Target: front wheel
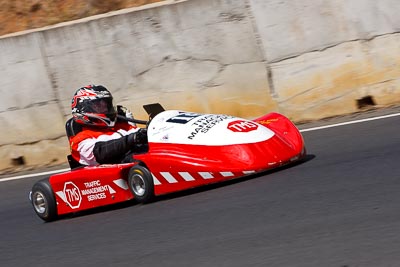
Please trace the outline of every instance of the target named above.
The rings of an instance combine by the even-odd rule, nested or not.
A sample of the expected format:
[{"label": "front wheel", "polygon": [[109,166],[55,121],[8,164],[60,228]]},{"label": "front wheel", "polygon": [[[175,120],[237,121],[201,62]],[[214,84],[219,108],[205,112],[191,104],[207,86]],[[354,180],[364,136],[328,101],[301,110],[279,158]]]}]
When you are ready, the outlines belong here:
[{"label": "front wheel", "polygon": [[37,182],[33,185],[31,193],[31,202],[36,213],[41,219],[48,222],[57,219],[57,208],[56,204],[55,197],[52,190],[48,180],[45,179]]},{"label": "front wheel", "polygon": [[146,203],[151,202],[154,196],[154,184],[152,176],[150,171],[146,168],[138,165],[131,168],[129,172],[128,179],[128,185],[136,200],[141,203]]}]

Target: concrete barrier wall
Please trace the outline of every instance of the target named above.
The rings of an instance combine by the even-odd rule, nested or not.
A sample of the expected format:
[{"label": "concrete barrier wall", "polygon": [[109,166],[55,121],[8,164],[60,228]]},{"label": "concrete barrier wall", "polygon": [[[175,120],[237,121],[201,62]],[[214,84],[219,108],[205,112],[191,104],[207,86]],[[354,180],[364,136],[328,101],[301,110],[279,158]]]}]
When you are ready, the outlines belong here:
[{"label": "concrete barrier wall", "polygon": [[329,1],[315,0],[294,1],[254,0],[235,1],[223,0],[188,0],[184,1],[168,1],[148,7],[124,10],[29,32],[0,37],[0,88],[2,95],[0,102],[0,121],[3,130],[0,134],[0,169],[12,167],[12,160],[23,156],[28,166],[65,162],[68,146],[63,125],[70,113],[70,99],[76,89],[89,83],[104,84],[112,91],[117,102],[129,107],[139,118],[146,118],[141,105],[160,101],[166,108],[189,110],[200,112],[223,113],[252,118],[273,110],[283,113],[296,121],[315,119],[357,111],[356,100],[370,95],[379,106],[400,103],[400,53],[399,40],[400,19],[397,15],[400,7],[395,0],[374,1],[370,0]]},{"label": "concrete barrier wall", "polygon": [[371,95],[378,105],[385,105],[399,102],[400,98],[399,75],[400,51],[399,42],[400,18],[397,14],[400,10],[400,4],[394,0],[375,1],[371,0],[359,0],[341,1],[337,0],[273,1],[253,0],[250,5],[270,73],[271,79],[272,94],[278,103],[280,111],[296,120],[308,120],[357,111],[356,101]]}]

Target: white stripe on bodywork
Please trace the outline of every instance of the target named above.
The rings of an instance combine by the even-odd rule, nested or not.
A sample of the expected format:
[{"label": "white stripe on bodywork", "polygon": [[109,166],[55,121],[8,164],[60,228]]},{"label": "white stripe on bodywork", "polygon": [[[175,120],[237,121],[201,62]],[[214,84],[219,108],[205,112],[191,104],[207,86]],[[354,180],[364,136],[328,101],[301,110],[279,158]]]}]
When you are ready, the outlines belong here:
[{"label": "white stripe on bodywork", "polygon": [[113,181],[116,185],[125,190],[128,190],[129,188],[127,182],[123,179],[118,179]]},{"label": "white stripe on bodywork", "polygon": [[177,183],[177,180],[168,172],[160,172],[161,175],[170,183]]},{"label": "white stripe on bodywork", "polygon": [[220,172],[221,175],[225,177],[230,177],[235,175],[231,172]]},{"label": "white stripe on bodywork", "polygon": [[210,179],[214,178],[214,177],[211,172],[199,172],[199,174],[202,178],[206,179]]},{"label": "white stripe on bodywork", "polygon": [[153,172],[152,174],[154,185],[159,185],[162,183],[154,176]]},{"label": "white stripe on bodywork", "polygon": [[196,179],[192,178],[194,177],[189,174],[191,173],[186,172],[179,172],[180,176],[186,181],[193,181]]},{"label": "white stripe on bodywork", "polygon": [[57,191],[56,193],[66,204],[67,202],[65,195],[63,191]]},{"label": "white stripe on bodywork", "polygon": [[108,184],[109,193],[111,194],[115,194],[117,192],[109,185]]}]

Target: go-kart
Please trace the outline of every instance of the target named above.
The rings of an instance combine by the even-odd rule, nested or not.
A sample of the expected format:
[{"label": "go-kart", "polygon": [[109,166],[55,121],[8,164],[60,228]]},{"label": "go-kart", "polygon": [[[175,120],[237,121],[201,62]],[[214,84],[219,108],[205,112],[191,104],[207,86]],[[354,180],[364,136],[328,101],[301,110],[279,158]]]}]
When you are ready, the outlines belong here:
[{"label": "go-kart", "polygon": [[[149,115],[149,121],[142,121],[118,116],[118,119],[125,119],[137,123],[146,124],[148,143],[141,153],[132,155],[134,159],[131,163],[91,166],[80,166],[69,155],[70,171],[53,175],[34,184],[30,193],[30,200],[37,215],[45,221],[55,220],[61,215],[135,199],[141,203],[151,202],[156,196],[205,185],[246,176],[264,171],[297,161],[305,156],[305,149],[302,136],[294,124],[286,117],[277,113],[271,113],[253,120],[249,120],[227,115],[215,114],[203,114],[174,110],[164,110],[159,103],[143,106]],[[71,118],[66,124],[67,134],[70,138],[80,130]]]}]

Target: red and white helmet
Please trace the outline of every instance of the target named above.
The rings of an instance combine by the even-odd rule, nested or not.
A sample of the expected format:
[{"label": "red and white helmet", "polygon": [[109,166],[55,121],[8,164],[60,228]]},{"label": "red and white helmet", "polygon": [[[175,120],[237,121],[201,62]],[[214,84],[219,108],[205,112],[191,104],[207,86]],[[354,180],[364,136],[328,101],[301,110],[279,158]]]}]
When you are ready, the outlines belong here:
[{"label": "red and white helmet", "polygon": [[115,125],[117,114],[116,110],[113,104],[113,98],[111,94],[104,86],[100,85],[88,85],[77,90],[74,95],[71,102],[72,114],[74,120],[78,123],[90,126],[111,127]]}]

